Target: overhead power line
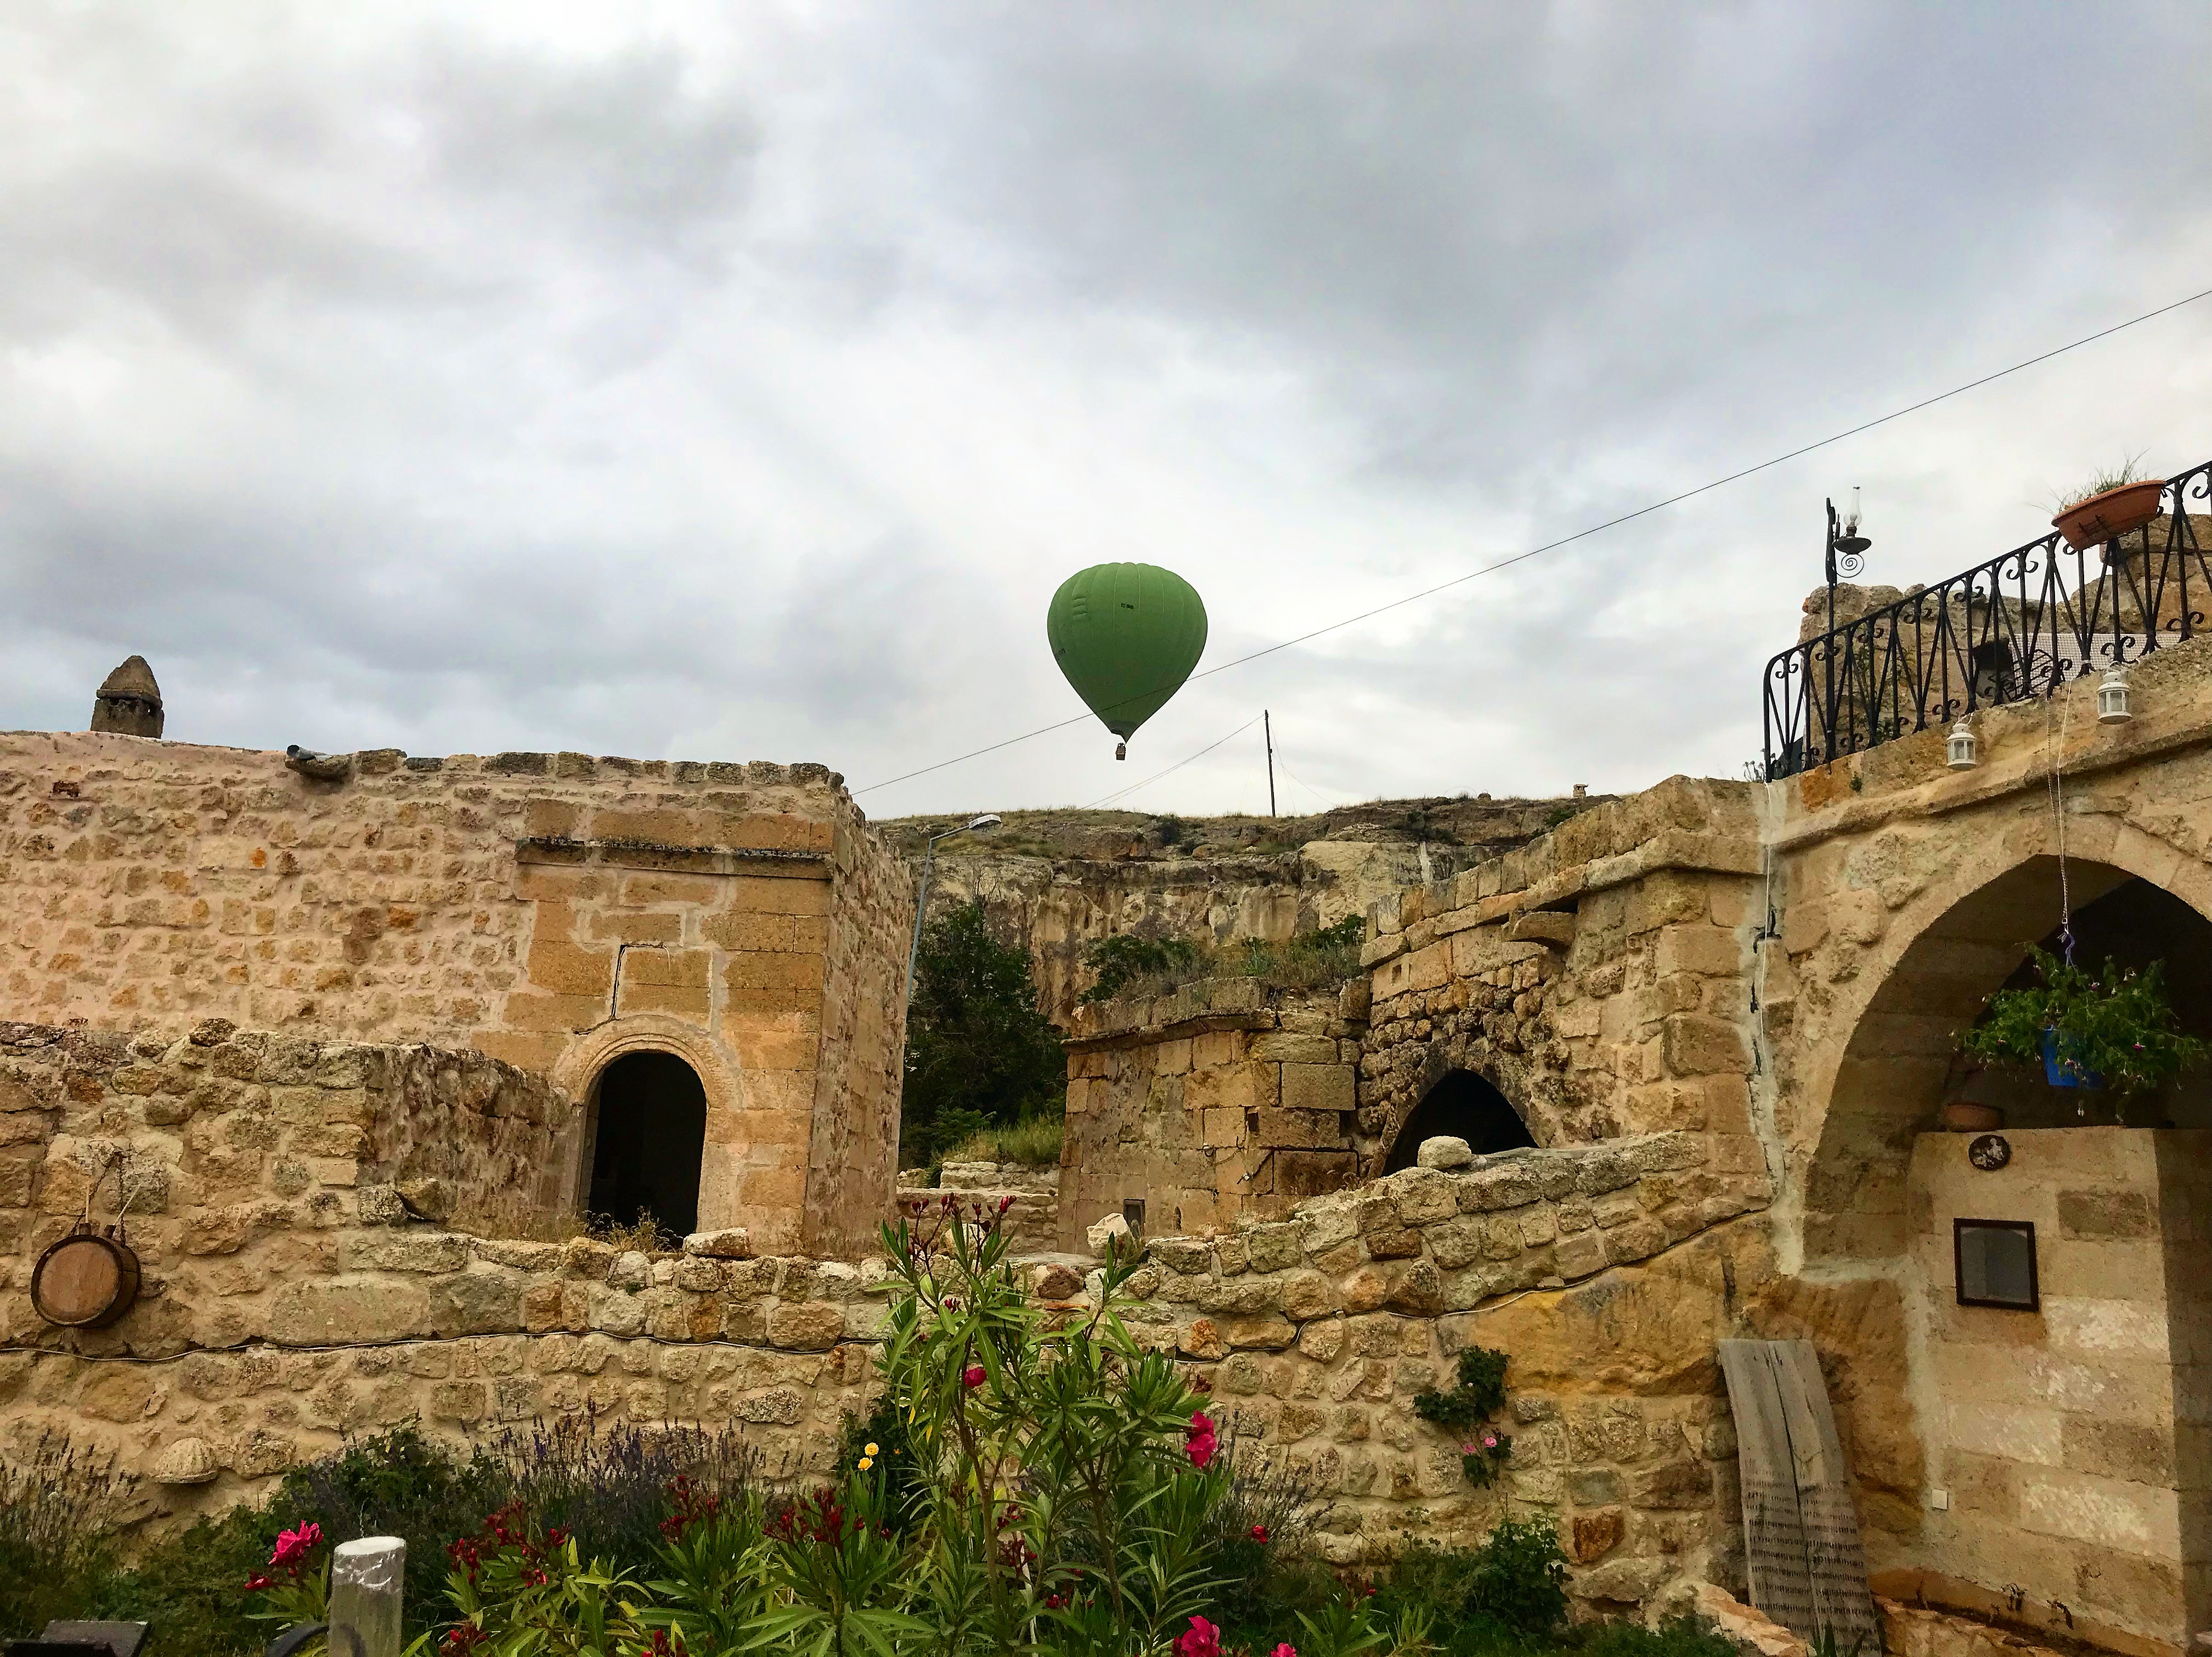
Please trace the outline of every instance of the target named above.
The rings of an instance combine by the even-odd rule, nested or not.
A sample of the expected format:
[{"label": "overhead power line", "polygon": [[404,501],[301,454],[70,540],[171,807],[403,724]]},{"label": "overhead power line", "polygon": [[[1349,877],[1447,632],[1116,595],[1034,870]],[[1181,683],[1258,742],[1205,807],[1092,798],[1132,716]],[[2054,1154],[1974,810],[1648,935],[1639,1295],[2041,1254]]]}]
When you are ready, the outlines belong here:
[{"label": "overhead power line", "polygon": [[1261,721],[1262,716],[1255,716],[1235,730],[1179,762],[1152,775],[1091,803],[1083,809],[1089,810],[1097,809],[1119,801],[1211,752]]},{"label": "overhead power line", "polygon": [[[1923,410],[2212,296],[2212,288],[2207,288],[1854,426],[1425,588],[1247,653],[1189,676],[1192,680],[1209,677],[1354,625],[1649,515]],[[1092,716],[1087,712],[852,791],[857,795],[931,774],[1069,726],[1088,722]]]}]

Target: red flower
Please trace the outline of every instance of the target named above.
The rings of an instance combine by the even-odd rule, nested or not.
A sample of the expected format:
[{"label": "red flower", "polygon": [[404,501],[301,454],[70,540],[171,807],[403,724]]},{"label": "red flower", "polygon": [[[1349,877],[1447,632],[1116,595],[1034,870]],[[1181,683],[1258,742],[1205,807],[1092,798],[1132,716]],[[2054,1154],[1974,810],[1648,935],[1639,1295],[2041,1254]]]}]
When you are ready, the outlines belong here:
[{"label": "red flower", "polygon": [[1251,1527],[1249,1534],[1254,1541],[1264,1545],[1269,1541],[1269,1533],[1264,1525],[1255,1524]]},{"label": "red flower", "polygon": [[1194,1616],[1190,1620],[1190,1629],[1176,1642],[1176,1648],[1179,1657],[1220,1657],[1219,1630],[1202,1617]]},{"label": "red flower", "polygon": [[1204,1411],[1194,1411],[1186,1429],[1186,1449],[1193,1466],[1201,1471],[1207,1467],[1218,1448],[1215,1426]]},{"label": "red flower", "polygon": [[1298,1657],[1296,1648],[1287,1642],[1280,1642],[1274,1649],[1270,1657]]},{"label": "red flower", "polygon": [[963,1379],[965,1386],[971,1390],[982,1385],[986,1378],[986,1370],[982,1366],[975,1365],[964,1369]]},{"label": "red flower", "polygon": [[264,1575],[257,1574],[249,1577],[245,1585],[245,1591],[249,1592],[259,1592],[264,1591],[274,1586],[273,1579]]},{"label": "red flower", "polygon": [[270,1567],[292,1567],[303,1561],[306,1555],[322,1541],[322,1533],[319,1524],[307,1522],[295,1529],[281,1532],[270,1560]]}]

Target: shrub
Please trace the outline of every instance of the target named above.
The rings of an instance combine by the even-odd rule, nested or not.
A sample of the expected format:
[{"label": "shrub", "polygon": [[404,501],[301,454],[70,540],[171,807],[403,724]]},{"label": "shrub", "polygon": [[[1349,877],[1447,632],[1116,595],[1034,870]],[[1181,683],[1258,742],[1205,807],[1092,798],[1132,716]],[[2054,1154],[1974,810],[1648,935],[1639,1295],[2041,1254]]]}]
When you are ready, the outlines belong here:
[{"label": "shrub", "polygon": [[1487,1618],[1517,1633],[1533,1638],[1549,1636],[1564,1623],[1567,1608],[1565,1558],[1553,1526],[1534,1520],[1522,1522],[1503,1520],[1474,1552],[1465,1605],[1469,1615]]},{"label": "shrub", "polygon": [[1113,999],[1133,985],[1145,986],[1199,966],[1202,953],[1193,941],[1178,938],[1148,939],[1128,935],[1115,935],[1096,940],[1084,952],[1083,965],[1096,974],[1096,980],[1078,999],[1085,1005]]},{"label": "shrub", "polygon": [[1708,1623],[1690,1615],[1669,1619],[1655,1630],[1630,1621],[1605,1622],[1590,1626],[1577,1644],[1584,1657],[1735,1657],[1736,1648]]},{"label": "shrub", "polygon": [[0,1463],[0,1634],[35,1634],[48,1619],[87,1615],[98,1580],[113,1569],[117,1551],[113,1536],[137,1487],[136,1479],[117,1469],[112,1454],[73,1445],[66,1436],[48,1431],[37,1437],[21,1464]]},{"label": "shrub", "polygon": [[1450,1551],[1418,1545],[1403,1550],[1376,1578],[1376,1599],[1383,1614],[1394,1616],[1408,1608],[1425,1611],[1446,1634],[1445,1642],[1452,1652],[1468,1657],[1480,1652],[1552,1642],[1566,1617],[1565,1558],[1553,1527],[1541,1522],[1504,1520],[1474,1550]]},{"label": "shrub", "polygon": [[1118,936],[1099,940],[1086,950],[1084,963],[1099,974],[1097,981],[1079,998],[1088,1003],[1125,995],[1168,994],[1187,983],[1211,977],[1254,977],[1280,986],[1310,988],[1335,984],[1358,974],[1365,921],[1355,914],[1327,927],[1307,930],[1281,943],[1252,938],[1216,950],[1182,938],[1152,940]]}]

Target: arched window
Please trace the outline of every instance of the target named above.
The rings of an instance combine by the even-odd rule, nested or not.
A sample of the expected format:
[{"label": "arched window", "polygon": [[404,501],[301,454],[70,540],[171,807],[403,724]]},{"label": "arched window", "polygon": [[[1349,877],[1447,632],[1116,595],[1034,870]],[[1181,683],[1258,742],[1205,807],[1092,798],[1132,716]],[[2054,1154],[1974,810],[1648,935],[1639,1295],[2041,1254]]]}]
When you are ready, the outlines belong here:
[{"label": "arched window", "polygon": [[647,1215],[678,1238],[696,1231],[706,1112],[704,1088],[690,1065],[672,1053],[636,1051],[617,1058],[601,1072],[594,1089],[592,1163],[586,1206],[591,1215],[626,1225]]},{"label": "arched window", "polygon": [[1427,1138],[1445,1136],[1462,1138],[1478,1155],[1534,1145],[1535,1142],[1517,1111],[1496,1087],[1473,1071],[1453,1071],[1439,1080],[1407,1116],[1387,1157],[1383,1172],[1387,1174],[1415,1166],[1420,1144]]}]

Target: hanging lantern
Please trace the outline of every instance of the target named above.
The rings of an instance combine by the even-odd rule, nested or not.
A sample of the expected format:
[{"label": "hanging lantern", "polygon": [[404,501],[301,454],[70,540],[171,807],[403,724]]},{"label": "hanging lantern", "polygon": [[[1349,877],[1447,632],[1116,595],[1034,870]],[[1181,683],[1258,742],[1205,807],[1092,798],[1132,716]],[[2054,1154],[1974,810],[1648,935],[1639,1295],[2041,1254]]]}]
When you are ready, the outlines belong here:
[{"label": "hanging lantern", "polygon": [[2124,670],[2115,668],[2107,673],[2100,683],[2097,694],[2098,721],[2104,725],[2115,725],[2130,721],[2133,718],[2130,706],[2130,690]]},{"label": "hanging lantern", "polygon": [[1978,740],[1967,720],[1962,718],[1954,725],[1947,740],[1947,765],[1949,769],[1959,772],[1978,767]]}]

